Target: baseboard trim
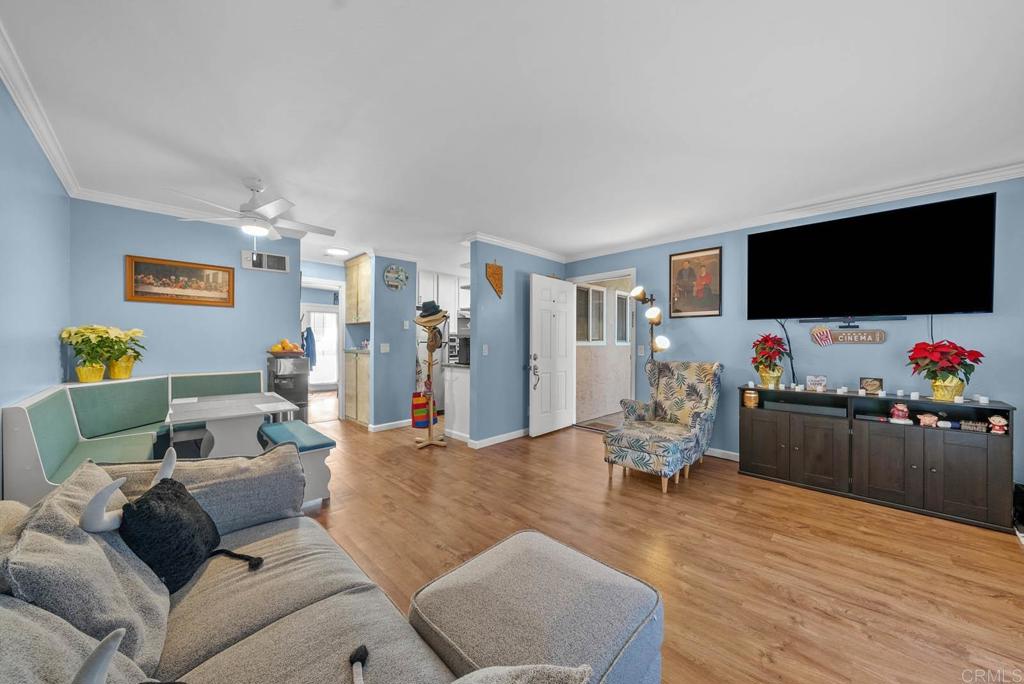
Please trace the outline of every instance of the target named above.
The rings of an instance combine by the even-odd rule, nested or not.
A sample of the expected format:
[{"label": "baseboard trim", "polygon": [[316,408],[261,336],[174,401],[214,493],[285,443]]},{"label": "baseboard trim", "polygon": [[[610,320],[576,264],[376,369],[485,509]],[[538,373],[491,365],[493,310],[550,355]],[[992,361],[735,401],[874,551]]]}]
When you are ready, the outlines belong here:
[{"label": "baseboard trim", "polygon": [[467,443],[470,448],[475,449],[480,449],[524,436],[529,433],[526,428],[486,438],[482,440],[468,440]]},{"label": "baseboard trim", "polygon": [[411,419],[405,419],[401,420],[380,424],[371,424],[367,426],[368,432],[378,432],[405,427],[409,427],[411,424]]},{"label": "baseboard trim", "polygon": [[726,460],[737,462],[739,461],[739,454],[736,452],[714,448],[710,448],[705,453],[709,456]]},{"label": "baseboard trim", "polygon": [[470,443],[469,435],[464,433],[446,429],[445,432],[445,436],[465,442]]}]

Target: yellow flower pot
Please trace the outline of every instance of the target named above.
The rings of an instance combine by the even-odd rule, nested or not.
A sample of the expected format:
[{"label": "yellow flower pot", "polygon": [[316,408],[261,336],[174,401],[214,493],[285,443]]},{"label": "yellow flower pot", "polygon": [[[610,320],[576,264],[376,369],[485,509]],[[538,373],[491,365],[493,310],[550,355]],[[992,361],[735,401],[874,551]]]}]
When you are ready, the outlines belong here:
[{"label": "yellow flower pot", "polygon": [[761,381],[761,386],[766,387],[778,385],[784,371],[780,364],[774,371],[765,366],[758,366],[756,369]]},{"label": "yellow flower pot", "polygon": [[131,377],[134,364],[136,360],[134,356],[126,355],[110,363],[109,370],[109,375],[110,379],[127,379]]},{"label": "yellow flower pot", "polygon": [[966,384],[960,379],[951,375],[947,380],[931,380],[933,399],[937,401],[946,401],[950,402],[954,401],[955,397],[962,395]]},{"label": "yellow flower pot", "polygon": [[98,382],[102,381],[106,367],[102,364],[77,365],[75,369],[79,382],[83,383]]}]

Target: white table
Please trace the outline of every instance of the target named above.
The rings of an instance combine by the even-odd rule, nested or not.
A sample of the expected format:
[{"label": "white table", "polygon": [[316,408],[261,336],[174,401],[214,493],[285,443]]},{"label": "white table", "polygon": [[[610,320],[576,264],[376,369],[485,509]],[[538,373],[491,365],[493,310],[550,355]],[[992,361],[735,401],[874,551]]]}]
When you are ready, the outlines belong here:
[{"label": "white table", "polygon": [[275,393],[257,393],[180,398],[172,400],[167,420],[171,428],[172,441],[175,426],[196,422],[205,422],[207,434],[203,441],[201,456],[208,457],[251,456],[260,454],[264,450],[256,437],[266,415],[285,414],[290,421],[298,407]]}]

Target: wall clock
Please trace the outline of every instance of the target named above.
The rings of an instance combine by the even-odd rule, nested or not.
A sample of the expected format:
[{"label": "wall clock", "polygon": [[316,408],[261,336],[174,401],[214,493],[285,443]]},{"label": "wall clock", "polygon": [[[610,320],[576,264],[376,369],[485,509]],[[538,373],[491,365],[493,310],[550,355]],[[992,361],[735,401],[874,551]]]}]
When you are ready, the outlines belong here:
[{"label": "wall clock", "polygon": [[395,291],[403,289],[408,283],[409,277],[408,273],[403,267],[396,264],[390,264],[385,269],[383,273],[383,279],[385,284],[388,289]]}]

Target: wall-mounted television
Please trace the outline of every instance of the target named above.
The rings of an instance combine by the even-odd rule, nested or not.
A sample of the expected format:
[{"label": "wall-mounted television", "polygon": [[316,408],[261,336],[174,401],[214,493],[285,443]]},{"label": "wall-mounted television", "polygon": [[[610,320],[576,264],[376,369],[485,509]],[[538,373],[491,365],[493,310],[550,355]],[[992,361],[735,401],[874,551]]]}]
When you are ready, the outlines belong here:
[{"label": "wall-mounted television", "polygon": [[748,235],[747,319],[828,318],[860,318],[913,315],[993,312],[996,193],[992,193]]}]

